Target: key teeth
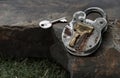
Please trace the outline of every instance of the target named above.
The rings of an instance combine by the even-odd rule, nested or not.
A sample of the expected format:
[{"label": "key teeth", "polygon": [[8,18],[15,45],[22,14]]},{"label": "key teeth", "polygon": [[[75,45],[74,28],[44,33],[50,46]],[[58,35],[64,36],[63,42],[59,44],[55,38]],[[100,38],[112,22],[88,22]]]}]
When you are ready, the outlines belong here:
[{"label": "key teeth", "polygon": [[67,22],[67,19],[63,19],[61,20],[59,21],[61,22],[65,22],[63,23]]}]

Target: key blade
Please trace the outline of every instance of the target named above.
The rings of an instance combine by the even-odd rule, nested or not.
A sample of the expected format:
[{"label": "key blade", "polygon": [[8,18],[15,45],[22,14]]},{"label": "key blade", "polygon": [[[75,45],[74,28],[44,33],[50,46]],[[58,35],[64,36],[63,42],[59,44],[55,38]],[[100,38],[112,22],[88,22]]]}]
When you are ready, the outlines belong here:
[{"label": "key blade", "polygon": [[84,34],[80,36],[78,41],[76,43],[75,48],[76,50],[80,50],[83,51],[83,50],[86,45],[84,44],[87,42],[85,42],[88,34]]},{"label": "key blade", "polygon": [[51,21],[51,23],[62,22],[67,22],[67,21],[66,17],[64,17]]},{"label": "key blade", "polygon": [[67,19],[61,19],[60,22],[67,22]]}]

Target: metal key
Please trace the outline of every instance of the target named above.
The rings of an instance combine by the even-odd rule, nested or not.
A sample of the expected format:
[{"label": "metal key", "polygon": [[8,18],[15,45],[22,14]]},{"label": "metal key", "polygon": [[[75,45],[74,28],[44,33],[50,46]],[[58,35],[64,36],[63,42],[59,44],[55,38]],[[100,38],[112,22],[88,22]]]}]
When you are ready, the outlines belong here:
[{"label": "metal key", "polygon": [[[92,33],[93,29],[93,27],[85,25],[83,25],[80,23],[76,25],[75,25],[74,29],[75,31],[74,35],[72,39],[69,44],[72,48],[73,46],[74,48],[76,41],[77,43],[77,39],[79,43],[80,44],[84,38],[85,36],[84,35]],[[80,36],[80,40],[79,41],[78,38],[79,39]],[[77,47],[78,47],[78,46],[77,45]]]},{"label": "metal key", "polygon": [[39,24],[40,27],[44,29],[48,29],[49,28],[55,23],[59,22],[66,23],[67,21],[66,17],[63,17],[52,21],[46,20],[41,21]]}]

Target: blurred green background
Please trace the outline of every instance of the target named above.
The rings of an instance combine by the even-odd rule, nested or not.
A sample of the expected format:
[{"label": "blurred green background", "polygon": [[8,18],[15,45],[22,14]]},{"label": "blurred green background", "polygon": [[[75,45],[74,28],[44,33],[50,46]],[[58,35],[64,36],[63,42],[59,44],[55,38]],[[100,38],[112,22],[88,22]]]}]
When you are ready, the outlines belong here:
[{"label": "blurred green background", "polygon": [[0,58],[0,78],[67,78],[67,74],[65,70],[61,67],[59,66],[55,63],[51,62],[47,59],[41,60],[42,59],[28,58],[23,58],[15,59],[9,58],[11,59],[7,58]]}]

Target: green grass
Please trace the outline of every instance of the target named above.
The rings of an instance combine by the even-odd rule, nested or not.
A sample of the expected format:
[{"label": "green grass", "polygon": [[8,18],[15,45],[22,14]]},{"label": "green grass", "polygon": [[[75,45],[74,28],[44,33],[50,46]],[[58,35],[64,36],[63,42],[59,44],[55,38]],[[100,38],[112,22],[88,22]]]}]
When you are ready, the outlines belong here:
[{"label": "green grass", "polygon": [[51,62],[47,60],[43,60],[30,58],[28,59],[29,58],[23,59],[10,59],[0,58],[0,78],[66,78],[67,76],[66,71],[61,68],[61,67],[54,63],[51,63]]}]

